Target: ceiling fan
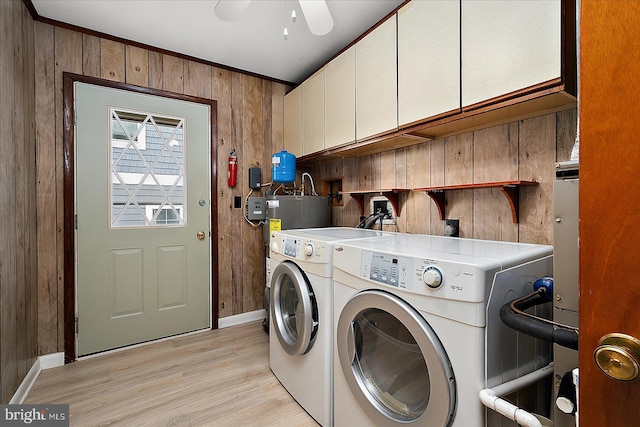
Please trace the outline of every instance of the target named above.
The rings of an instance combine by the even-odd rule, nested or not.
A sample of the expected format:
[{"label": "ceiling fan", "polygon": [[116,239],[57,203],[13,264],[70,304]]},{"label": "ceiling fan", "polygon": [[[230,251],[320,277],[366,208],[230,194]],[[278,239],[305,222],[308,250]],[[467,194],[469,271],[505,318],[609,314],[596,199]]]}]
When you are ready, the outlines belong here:
[{"label": "ceiling fan", "polygon": [[[308,25],[310,32],[315,35],[320,36],[327,34],[332,30],[334,23],[331,15],[325,0],[298,0],[300,7]],[[214,12],[219,19],[226,21],[233,21],[240,18],[252,0],[219,0],[214,8]]]}]

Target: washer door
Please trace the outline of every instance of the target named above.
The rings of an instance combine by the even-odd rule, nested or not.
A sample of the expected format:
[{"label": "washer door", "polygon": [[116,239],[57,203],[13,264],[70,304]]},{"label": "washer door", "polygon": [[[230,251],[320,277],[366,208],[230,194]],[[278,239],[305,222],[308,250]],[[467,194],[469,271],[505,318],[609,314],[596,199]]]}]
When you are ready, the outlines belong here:
[{"label": "washer door", "polygon": [[454,418],[456,406],[456,385],[451,363],[439,339],[427,321],[412,307],[399,297],[384,291],[366,290],[355,295],[346,305],[340,315],[337,327],[337,347],[340,365],[352,392],[361,405],[377,425],[426,423],[430,426],[449,426]]},{"label": "washer door", "polygon": [[308,352],[314,344],[318,326],[318,316],[317,303],[310,283],[307,277],[295,263],[284,261],[277,266],[272,274],[270,308],[273,318],[273,331],[276,335],[283,349],[290,355],[302,355]]}]

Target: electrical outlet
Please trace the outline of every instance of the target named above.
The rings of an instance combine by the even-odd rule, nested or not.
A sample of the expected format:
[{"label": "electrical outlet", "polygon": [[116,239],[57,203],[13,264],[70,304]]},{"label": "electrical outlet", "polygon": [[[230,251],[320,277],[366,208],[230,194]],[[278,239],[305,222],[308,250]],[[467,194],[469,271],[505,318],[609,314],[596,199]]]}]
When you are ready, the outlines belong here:
[{"label": "electrical outlet", "polygon": [[395,224],[395,219],[396,215],[392,204],[386,197],[382,196],[375,196],[370,198],[370,212],[373,213],[380,212],[386,214],[386,216],[383,220],[383,224]]},{"label": "electrical outlet", "polygon": [[445,219],[445,225],[444,234],[445,236],[454,237],[459,237],[459,220],[457,219]]}]

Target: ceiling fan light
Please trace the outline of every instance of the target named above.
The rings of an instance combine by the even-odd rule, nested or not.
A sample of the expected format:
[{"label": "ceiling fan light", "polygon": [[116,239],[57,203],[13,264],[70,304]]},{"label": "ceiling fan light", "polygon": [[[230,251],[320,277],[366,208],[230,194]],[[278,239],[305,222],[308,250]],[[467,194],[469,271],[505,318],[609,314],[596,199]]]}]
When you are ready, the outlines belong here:
[{"label": "ceiling fan light", "polygon": [[214,8],[214,12],[216,16],[220,19],[224,21],[233,21],[238,19],[244,12],[248,6],[251,2],[251,0],[219,0]]},{"label": "ceiling fan light", "polygon": [[331,14],[325,1],[323,0],[299,0],[299,3],[311,33],[318,36],[322,36],[328,34],[333,29],[334,23]]}]

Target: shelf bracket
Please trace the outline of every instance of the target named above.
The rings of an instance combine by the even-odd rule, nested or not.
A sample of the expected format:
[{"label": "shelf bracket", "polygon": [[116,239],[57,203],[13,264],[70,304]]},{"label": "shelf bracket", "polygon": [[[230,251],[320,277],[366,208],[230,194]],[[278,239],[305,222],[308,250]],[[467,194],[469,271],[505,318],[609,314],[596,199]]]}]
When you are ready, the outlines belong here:
[{"label": "shelf bracket", "polygon": [[442,190],[430,190],[426,193],[435,203],[439,213],[440,220],[445,220],[445,192]]},{"label": "shelf bracket", "polygon": [[353,193],[349,195],[354,199],[355,199],[359,206],[360,210],[360,215],[363,216],[364,216],[365,209],[364,204],[364,194],[355,194]]},{"label": "shelf bracket", "polygon": [[435,203],[439,212],[440,220],[445,220],[445,195],[446,191],[457,190],[478,189],[483,188],[499,188],[506,198],[509,204],[511,210],[513,223],[519,223],[519,202],[520,188],[523,186],[535,186],[539,184],[534,181],[527,181],[520,180],[516,181],[507,181],[469,184],[453,185],[438,187],[430,187],[413,189],[413,191],[426,191],[429,196]]},{"label": "shelf bracket", "polygon": [[500,187],[501,192],[504,194],[510,206],[512,215],[512,220],[516,225],[519,221],[519,187],[512,185],[505,185]]},{"label": "shelf bracket", "polygon": [[392,205],[393,208],[396,216],[400,217],[399,195],[399,193],[397,192],[388,191],[384,191],[380,193],[380,194],[386,197]]}]

